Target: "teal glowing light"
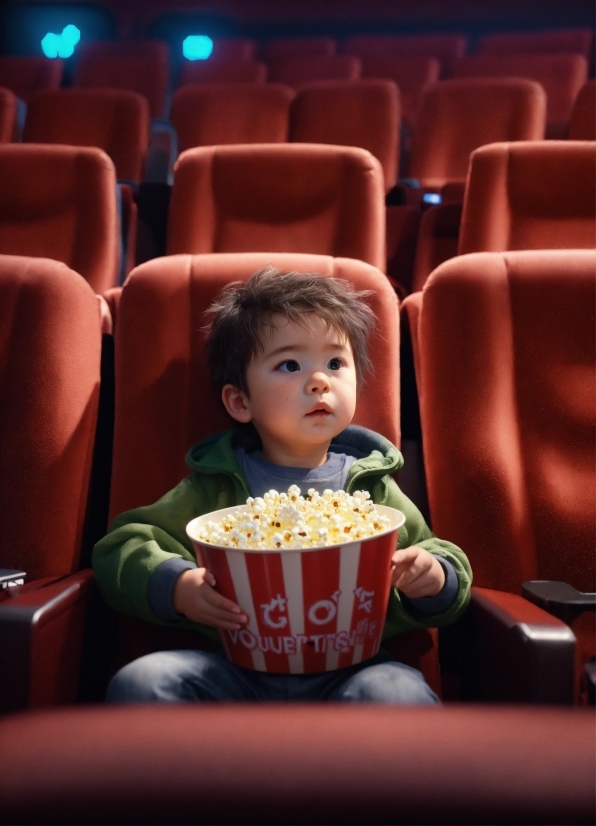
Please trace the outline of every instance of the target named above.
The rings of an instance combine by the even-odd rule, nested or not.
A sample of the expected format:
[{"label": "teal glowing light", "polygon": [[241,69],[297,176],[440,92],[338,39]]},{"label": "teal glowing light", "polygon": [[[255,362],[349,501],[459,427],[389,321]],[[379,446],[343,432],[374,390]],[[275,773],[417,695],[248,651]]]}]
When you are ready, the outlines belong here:
[{"label": "teal glowing light", "polygon": [[196,35],[192,36],[187,36],[183,42],[182,47],[184,57],[190,60],[205,60],[209,58],[213,50],[213,40],[209,37],[205,35]]},{"label": "teal glowing light", "polygon": [[63,30],[61,34],[47,33],[41,41],[42,50],[45,56],[51,58],[69,58],[74,52],[74,48],[79,41],[81,36],[80,30],[74,24],[69,24]]}]

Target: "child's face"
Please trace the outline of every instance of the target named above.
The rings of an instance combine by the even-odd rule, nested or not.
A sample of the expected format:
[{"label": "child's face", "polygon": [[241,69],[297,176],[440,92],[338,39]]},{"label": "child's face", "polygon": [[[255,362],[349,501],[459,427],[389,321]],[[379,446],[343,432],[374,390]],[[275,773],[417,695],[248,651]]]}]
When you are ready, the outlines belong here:
[{"label": "child's face", "polygon": [[263,351],[258,353],[247,369],[248,396],[232,388],[237,395],[235,401],[244,408],[231,411],[226,399],[226,387],[223,392],[224,402],[234,418],[244,422],[252,421],[261,437],[264,458],[281,465],[314,467],[324,463],[331,439],[349,425],[355,413],[357,382],[351,344],[334,330],[327,327],[321,318],[313,314],[306,319],[304,327],[291,323],[283,316],[273,317],[273,327],[265,329],[262,339]]}]

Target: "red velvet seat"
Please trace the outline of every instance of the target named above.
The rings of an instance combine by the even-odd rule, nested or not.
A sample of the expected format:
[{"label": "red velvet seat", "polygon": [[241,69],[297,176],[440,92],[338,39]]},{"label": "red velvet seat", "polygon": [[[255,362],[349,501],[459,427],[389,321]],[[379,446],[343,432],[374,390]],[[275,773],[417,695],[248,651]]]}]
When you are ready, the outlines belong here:
[{"label": "red velvet seat", "polygon": [[395,183],[398,171],[400,104],[399,89],[391,80],[360,80],[356,81],[323,81],[300,88],[291,106],[290,140],[296,142],[356,146],[369,150],[379,161],[383,169],[386,190],[391,189]]},{"label": "red velvet seat", "polygon": [[358,148],[305,144],[262,144],[191,149],[182,154],[177,162],[169,214],[167,254],[186,253],[269,251],[276,252],[300,252],[357,258],[384,270],[385,264],[384,233],[384,192],[382,171],[379,163],[370,153]]},{"label": "red velvet seat", "polygon": [[314,81],[335,80],[355,80],[360,77],[361,69],[361,60],[353,55],[305,55],[282,58],[269,63],[268,79],[273,82],[281,83],[297,87]]},{"label": "red velvet seat", "polygon": [[588,63],[585,57],[580,54],[513,54],[509,55],[479,55],[462,58],[456,62],[453,72],[454,77],[524,77],[542,84],[547,96],[546,138],[563,138],[567,136],[568,126],[574,102],[579,91],[588,78]]},{"label": "red velvet seat", "polygon": [[546,101],[544,90],[534,81],[513,78],[487,79],[474,78],[445,81],[434,84],[423,91],[412,134],[408,177],[418,179],[422,188],[436,191],[449,182],[459,183],[462,188],[466,180],[470,153],[479,146],[500,140],[523,141],[541,139],[544,135]]},{"label": "red velvet seat", "polygon": [[30,97],[34,92],[45,89],[57,89],[61,86],[64,64],[61,59],[50,59],[43,56],[13,56],[1,55],[0,60],[0,86],[8,88],[19,98],[28,104]]},{"label": "red velvet seat", "polygon": [[463,56],[466,50],[466,36],[459,34],[429,34],[427,35],[364,35],[352,36],[345,39],[343,45],[343,52],[356,55],[362,58],[372,58],[393,55],[403,57],[434,57],[441,63],[443,77],[449,76],[454,61]]},{"label": "red velvet seat", "polygon": [[141,183],[149,137],[149,108],[146,99],[140,94],[120,89],[62,89],[64,90],[38,92],[32,97],[28,109],[23,140],[30,143],[64,144],[78,146],[96,146],[106,152],[114,162],[117,178]]},{"label": "red velvet seat", "polygon": [[183,87],[190,84],[237,83],[263,83],[267,75],[267,67],[265,63],[250,59],[216,59],[212,58],[206,61],[186,61],[181,72],[179,86]]},{"label": "red velvet seat", "polygon": [[586,82],[579,92],[574,103],[569,125],[568,136],[569,140],[588,140],[592,141],[596,140],[596,80],[593,79]]},{"label": "red velvet seat", "polygon": [[361,77],[366,78],[384,78],[394,81],[398,86],[400,94],[401,108],[401,116],[407,127],[411,128],[422,90],[426,86],[439,80],[441,66],[437,58],[427,57],[389,55],[363,56]]},{"label": "red velvet seat", "polygon": [[164,114],[165,95],[167,91],[169,71],[168,58],[168,47],[166,43],[158,40],[127,41],[126,42],[110,41],[87,42],[78,47],[78,55],[73,80],[74,87],[127,89],[144,95],[148,100],[151,117],[160,119]]},{"label": "red velvet seat", "polygon": [[15,134],[17,114],[17,99],[14,93],[10,89],[0,87],[0,143],[7,143],[15,138]]},{"label": "red velvet seat", "polygon": [[336,50],[336,42],[333,38],[320,36],[315,36],[311,37],[292,37],[272,39],[266,42],[263,49],[264,58],[267,62],[271,62],[290,57],[313,56],[331,56],[335,54]]},{"label": "red velvet seat", "polygon": [[286,142],[288,138],[290,104],[295,94],[290,88],[279,84],[216,83],[182,87],[173,95],[170,119],[177,132],[180,151],[199,146],[230,144],[272,143]]},{"label": "red velvet seat", "polygon": [[117,284],[119,258],[119,230],[116,203],[116,177],[113,163],[102,150],[90,147],[55,146],[36,144],[11,144],[0,147],[0,253],[51,258],[64,263],[86,279],[97,294]]},{"label": "red velvet seat", "polygon": [[587,60],[591,59],[594,40],[594,31],[589,28],[565,28],[533,32],[498,33],[487,35],[479,39],[478,52],[482,54],[495,54],[564,53],[578,53],[583,55]]},{"label": "red velvet seat", "polygon": [[[427,486],[433,529],[441,536],[448,536],[469,554],[476,586],[519,594],[523,582],[530,580],[562,580],[581,592],[594,591],[595,562],[593,550],[596,480],[594,447],[595,421],[595,281],[596,253],[589,250],[538,250],[464,255],[446,262],[433,272],[423,291],[406,299],[416,359]],[[595,655],[593,616],[589,611],[570,624],[578,638],[578,652],[583,663]]]},{"label": "red velvet seat", "polygon": [[101,317],[97,297],[82,277],[61,263],[42,258],[0,255],[0,315],[1,321],[0,360],[3,365],[0,416],[0,568],[20,569],[27,574],[25,585],[0,591],[0,656],[5,665],[0,671],[0,710],[58,702],[73,702],[76,698],[86,596],[93,572],[79,570],[85,516],[87,509],[99,398],[101,343]]},{"label": "red velvet seat", "polygon": [[592,824],[594,820],[594,753],[593,714],[587,709],[454,707],[441,709],[326,705],[302,706],[206,706],[81,708],[13,716],[0,721],[0,819],[6,824],[43,823],[242,823],[443,824],[448,821],[461,824]]},{"label": "red velvet seat", "polygon": [[592,248],[596,247],[596,143],[584,141],[540,141],[536,142],[499,143],[479,148],[472,155],[461,226],[459,253],[529,249]]}]

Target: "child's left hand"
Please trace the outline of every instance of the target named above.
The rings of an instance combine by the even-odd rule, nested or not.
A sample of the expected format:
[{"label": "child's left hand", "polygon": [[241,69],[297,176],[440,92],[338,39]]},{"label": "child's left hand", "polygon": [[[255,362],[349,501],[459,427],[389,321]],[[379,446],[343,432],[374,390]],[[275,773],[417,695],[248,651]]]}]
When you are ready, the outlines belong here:
[{"label": "child's left hand", "polygon": [[445,582],[445,576],[444,569],[435,556],[424,549],[415,546],[404,549],[397,550],[392,557],[392,585],[397,588],[406,596],[413,599],[426,596],[436,596],[441,590]]}]

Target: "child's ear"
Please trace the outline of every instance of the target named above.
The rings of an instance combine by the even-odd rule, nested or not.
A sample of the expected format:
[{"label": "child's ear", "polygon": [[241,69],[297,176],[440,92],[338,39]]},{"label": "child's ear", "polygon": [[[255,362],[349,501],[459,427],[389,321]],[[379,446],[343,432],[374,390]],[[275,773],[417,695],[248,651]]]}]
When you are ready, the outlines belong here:
[{"label": "child's ear", "polygon": [[247,395],[242,391],[230,384],[226,384],[222,390],[222,401],[227,411],[232,418],[241,423],[247,423],[251,421],[251,413],[249,407],[249,400]]}]

